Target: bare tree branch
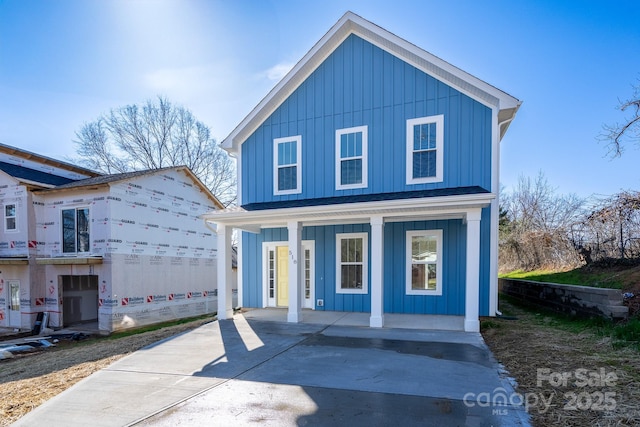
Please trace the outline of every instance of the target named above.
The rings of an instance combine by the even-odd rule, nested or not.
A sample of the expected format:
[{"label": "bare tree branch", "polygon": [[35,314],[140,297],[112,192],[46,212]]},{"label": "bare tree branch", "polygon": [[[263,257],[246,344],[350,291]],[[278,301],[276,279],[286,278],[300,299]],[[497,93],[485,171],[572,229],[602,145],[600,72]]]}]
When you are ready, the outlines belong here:
[{"label": "bare tree branch", "polygon": [[96,121],[84,124],[76,134],[77,153],[80,157],[79,161],[87,167],[105,173],[118,173],[137,170],[162,168],[168,166],[188,166],[225,206],[236,202],[236,180],[235,163],[216,143],[206,125],[196,119],[190,111],[181,106],[174,105],[167,99],[159,96],[156,100],[149,100],[141,105],[129,105],[112,110],[106,115],[99,117]]},{"label": "bare tree branch", "polygon": [[624,150],[626,144],[630,142],[640,144],[640,82],[633,86],[633,92],[632,97],[624,101],[620,101],[619,110],[623,112],[630,112],[631,114],[625,118],[624,122],[613,125],[607,125],[603,126],[605,133],[601,134],[599,139],[607,143],[608,153],[611,157],[620,157]]}]

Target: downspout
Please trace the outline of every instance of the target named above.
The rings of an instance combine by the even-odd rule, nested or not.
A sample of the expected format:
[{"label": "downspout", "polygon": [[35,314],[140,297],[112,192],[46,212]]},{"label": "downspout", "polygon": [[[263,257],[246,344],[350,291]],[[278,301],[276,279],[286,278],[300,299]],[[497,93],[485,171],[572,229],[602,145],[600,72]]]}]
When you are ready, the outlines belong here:
[{"label": "downspout", "polygon": [[[500,185],[499,180],[499,174],[498,174],[496,186],[498,187],[496,193],[496,198],[494,201],[497,207],[496,212],[492,220],[495,221],[496,255],[496,267],[495,278],[496,282],[495,297],[496,298],[494,315],[502,318],[503,314],[498,308],[498,280],[497,278],[498,270],[499,242],[499,221],[500,199],[500,194],[499,189]],[[497,170],[500,171],[500,158],[499,147],[502,137],[502,130],[504,126],[510,124],[515,118],[515,114],[509,118],[497,123],[498,129],[498,142],[497,165]]]}]

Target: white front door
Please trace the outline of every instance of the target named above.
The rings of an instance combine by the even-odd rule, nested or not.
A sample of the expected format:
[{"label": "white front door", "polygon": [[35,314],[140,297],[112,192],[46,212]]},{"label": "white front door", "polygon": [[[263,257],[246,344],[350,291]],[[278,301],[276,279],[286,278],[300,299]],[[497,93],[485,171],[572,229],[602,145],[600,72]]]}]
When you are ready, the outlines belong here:
[{"label": "white front door", "polygon": [[[288,242],[265,242],[263,254],[264,266],[264,276],[263,284],[266,307],[288,307],[288,290],[289,258]],[[303,241],[302,248],[304,255],[304,268],[302,277],[303,285],[302,291],[304,298],[303,308],[315,309],[314,296],[315,296],[314,281],[314,267],[315,263],[314,254],[315,241]]]},{"label": "white front door", "polygon": [[20,280],[7,280],[7,287],[9,295],[8,302],[9,302],[8,319],[8,326],[13,327],[21,327],[20,302]]}]

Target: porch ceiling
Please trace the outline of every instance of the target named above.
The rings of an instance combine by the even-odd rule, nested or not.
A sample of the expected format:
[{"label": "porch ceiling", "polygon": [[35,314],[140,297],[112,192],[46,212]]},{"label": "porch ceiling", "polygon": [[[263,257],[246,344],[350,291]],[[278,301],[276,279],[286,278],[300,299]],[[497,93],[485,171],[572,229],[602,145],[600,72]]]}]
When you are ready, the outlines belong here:
[{"label": "porch ceiling", "polygon": [[467,195],[396,200],[391,200],[316,206],[310,206],[248,211],[240,207],[234,207],[223,210],[210,212],[201,216],[206,222],[223,225],[248,231],[257,232],[262,228],[284,227],[289,222],[294,221],[301,222],[306,226],[318,225],[358,223],[368,223],[372,217],[383,217],[386,222],[391,222],[433,219],[465,219],[469,210],[488,207],[496,195],[489,193]]}]

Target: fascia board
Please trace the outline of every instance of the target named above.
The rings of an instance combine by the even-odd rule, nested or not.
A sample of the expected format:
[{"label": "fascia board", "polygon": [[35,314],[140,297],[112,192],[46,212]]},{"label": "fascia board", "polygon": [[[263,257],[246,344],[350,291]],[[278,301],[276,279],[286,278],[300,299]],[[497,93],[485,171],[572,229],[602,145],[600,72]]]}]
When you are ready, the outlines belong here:
[{"label": "fascia board", "polygon": [[234,209],[227,212],[219,212],[207,213],[200,217],[206,221],[230,225],[237,224],[249,225],[253,224],[282,223],[284,218],[296,218],[307,219],[315,221],[336,219],[352,217],[362,217],[383,211],[382,216],[393,217],[412,215],[416,210],[425,211],[438,211],[443,214],[455,214],[465,212],[469,209],[488,206],[495,197],[494,193],[485,194],[458,196],[448,196],[425,199],[410,199],[374,202],[367,202],[303,207],[299,208],[246,211],[239,209]]}]

